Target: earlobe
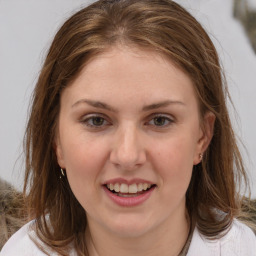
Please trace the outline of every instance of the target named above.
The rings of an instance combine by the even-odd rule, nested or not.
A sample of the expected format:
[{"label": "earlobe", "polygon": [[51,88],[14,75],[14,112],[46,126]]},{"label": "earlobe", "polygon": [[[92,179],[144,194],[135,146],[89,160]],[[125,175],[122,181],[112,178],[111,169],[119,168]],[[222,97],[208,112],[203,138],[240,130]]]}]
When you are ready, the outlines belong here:
[{"label": "earlobe", "polygon": [[194,166],[202,161],[202,157],[204,153],[207,149],[212,139],[214,131],[214,127],[216,116],[210,111],[206,113],[203,119],[203,121],[201,131],[201,135],[198,141],[197,154],[195,157],[194,162]]}]

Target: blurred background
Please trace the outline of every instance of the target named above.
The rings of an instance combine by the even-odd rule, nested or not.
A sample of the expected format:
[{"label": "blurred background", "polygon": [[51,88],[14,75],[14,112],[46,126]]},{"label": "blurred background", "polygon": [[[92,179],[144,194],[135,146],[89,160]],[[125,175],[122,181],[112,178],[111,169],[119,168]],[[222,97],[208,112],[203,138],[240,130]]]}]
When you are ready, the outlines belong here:
[{"label": "blurred background", "polygon": [[[9,182],[19,190],[22,189],[24,162],[22,148],[22,144],[31,92],[35,84],[45,56],[54,35],[60,26],[70,15],[89,3],[94,1],[76,0],[46,0],[42,1],[24,0],[0,0],[0,178]],[[241,150],[243,154],[251,183],[253,197],[256,197],[256,89],[256,0],[175,0],[188,9],[202,24],[212,39],[220,55],[222,64],[225,70],[230,92],[236,111],[230,106],[231,115],[237,136],[241,141]]]}]

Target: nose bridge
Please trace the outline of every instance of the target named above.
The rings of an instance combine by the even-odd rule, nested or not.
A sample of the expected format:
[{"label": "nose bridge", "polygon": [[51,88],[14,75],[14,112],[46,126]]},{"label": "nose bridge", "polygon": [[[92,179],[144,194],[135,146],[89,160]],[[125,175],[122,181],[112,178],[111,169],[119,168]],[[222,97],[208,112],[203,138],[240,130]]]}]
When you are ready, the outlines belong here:
[{"label": "nose bridge", "polygon": [[118,130],[115,135],[114,143],[112,152],[111,153],[111,158],[112,162],[126,169],[132,169],[137,166],[143,164],[143,163],[146,159],[145,151],[143,145],[143,143],[141,143],[140,132],[139,128],[134,124],[125,124],[127,125],[122,125]]}]

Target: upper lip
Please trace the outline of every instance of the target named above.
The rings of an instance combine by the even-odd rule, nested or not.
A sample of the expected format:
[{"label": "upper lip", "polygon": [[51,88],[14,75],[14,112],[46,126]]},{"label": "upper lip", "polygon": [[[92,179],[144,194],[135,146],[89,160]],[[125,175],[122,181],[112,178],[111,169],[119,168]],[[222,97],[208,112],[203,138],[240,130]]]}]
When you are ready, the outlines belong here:
[{"label": "upper lip", "polygon": [[145,183],[153,185],[154,183],[150,181],[144,179],[136,178],[128,180],[123,178],[113,178],[115,179],[110,179],[104,182],[103,185],[110,184],[115,184],[117,183],[121,184],[125,184],[129,185],[134,184]]}]

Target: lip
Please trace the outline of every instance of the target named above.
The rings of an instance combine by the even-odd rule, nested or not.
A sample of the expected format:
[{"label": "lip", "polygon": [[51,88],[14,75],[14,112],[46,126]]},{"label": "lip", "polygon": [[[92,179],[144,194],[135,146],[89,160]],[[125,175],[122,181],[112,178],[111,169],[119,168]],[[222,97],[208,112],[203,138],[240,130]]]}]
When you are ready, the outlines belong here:
[{"label": "lip", "polygon": [[141,179],[136,178],[136,179],[127,180],[123,178],[114,178],[116,179],[111,179],[104,182],[103,185],[109,184],[113,183],[111,184],[114,184],[116,183],[123,184],[121,183],[129,185],[134,184],[145,183],[153,185],[154,183],[147,180]]},{"label": "lip", "polygon": [[142,194],[138,194],[137,196],[129,197],[121,197],[116,194],[111,192],[104,184],[102,187],[107,196],[116,204],[123,207],[132,207],[137,206],[142,204],[148,199],[149,199],[156,187],[157,186],[152,187],[150,190],[146,191]]}]

